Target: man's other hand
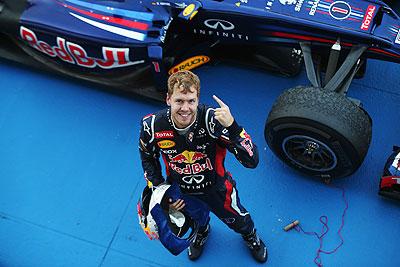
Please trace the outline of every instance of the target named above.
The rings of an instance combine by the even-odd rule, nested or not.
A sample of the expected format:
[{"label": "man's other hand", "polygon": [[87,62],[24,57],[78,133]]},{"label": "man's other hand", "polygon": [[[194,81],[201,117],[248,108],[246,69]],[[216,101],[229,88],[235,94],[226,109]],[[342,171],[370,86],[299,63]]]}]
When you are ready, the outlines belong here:
[{"label": "man's other hand", "polygon": [[172,201],[172,199],[169,199],[170,203],[170,208],[178,211],[183,209],[185,206],[185,204],[183,200],[181,199],[176,200],[173,204]]}]

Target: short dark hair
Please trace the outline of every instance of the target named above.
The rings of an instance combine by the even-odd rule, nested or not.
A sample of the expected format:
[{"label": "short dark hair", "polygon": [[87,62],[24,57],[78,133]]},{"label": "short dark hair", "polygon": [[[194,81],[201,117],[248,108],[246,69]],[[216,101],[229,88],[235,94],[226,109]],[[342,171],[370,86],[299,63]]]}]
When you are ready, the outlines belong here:
[{"label": "short dark hair", "polygon": [[186,93],[191,91],[193,87],[194,87],[197,93],[197,97],[199,97],[200,93],[200,80],[198,76],[192,72],[187,70],[181,70],[171,75],[168,80],[168,94],[170,97],[173,93],[175,89],[179,88],[183,89],[183,93],[187,94]]}]

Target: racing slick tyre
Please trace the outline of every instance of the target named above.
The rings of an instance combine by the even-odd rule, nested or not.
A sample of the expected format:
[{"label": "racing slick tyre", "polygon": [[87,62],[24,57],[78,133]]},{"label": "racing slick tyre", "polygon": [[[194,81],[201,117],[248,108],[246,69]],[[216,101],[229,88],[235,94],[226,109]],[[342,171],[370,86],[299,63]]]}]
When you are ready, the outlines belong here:
[{"label": "racing slick tyre", "polygon": [[367,153],[372,135],[372,124],[369,115],[363,110],[343,95],[313,87],[298,87],[287,90],[280,95],[274,104],[267,119],[264,132],[266,141],[271,150],[285,163],[305,174],[329,180],[335,178],[349,176],[358,169]]}]

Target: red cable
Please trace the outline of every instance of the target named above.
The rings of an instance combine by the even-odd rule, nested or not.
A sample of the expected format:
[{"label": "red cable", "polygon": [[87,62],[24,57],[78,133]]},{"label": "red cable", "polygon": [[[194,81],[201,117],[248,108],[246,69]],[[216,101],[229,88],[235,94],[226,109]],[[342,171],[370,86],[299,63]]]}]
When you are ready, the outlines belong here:
[{"label": "red cable", "polygon": [[341,240],[339,245],[337,245],[334,249],[330,251],[326,251],[322,249],[323,245],[323,239],[325,236],[329,231],[328,221],[328,217],[325,215],[320,216],[319,220],[322,224],[321,234],[320,235],[314,231],[310,232],[305,232],[299,224],[294,227],[297,232],[302,232],[307,235],[312,235],[316,236],[319,241],[319,247],[317,251],[316,252],[316,257],[314,258],[314,262],[318,267],[322,267],[323,266],[321,258],[321,253],[326,254],[332,254],[334,253],[343,245],[344,241],[343,237],[341,233],[342,230],[344,226],[344,221],[345,217],[348,207],[348,203],[345,196],[345,190],[343,187],[339,187],[333,186],[342,190],[342,197],[344,204],[345,202],[345,207],[343,211],[341,221],[341,225],[337,233],[339,235],[340,239]]}]

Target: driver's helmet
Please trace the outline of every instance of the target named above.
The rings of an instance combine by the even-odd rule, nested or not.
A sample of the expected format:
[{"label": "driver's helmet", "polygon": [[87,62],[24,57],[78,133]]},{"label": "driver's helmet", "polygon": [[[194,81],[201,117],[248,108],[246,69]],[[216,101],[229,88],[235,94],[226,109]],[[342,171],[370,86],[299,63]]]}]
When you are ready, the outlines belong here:
[{"label": "driver's helmet", "polygon": [[[150,240],[158,239],[172,254],[177,255],[189,246],[191,241],[194,239],[199,227],[207,225],[209,214],[209,208],[202,202],[192,197],[184,195],[181,193],[177,184],[161,184],[157,186],[150,187],[146,186],[137,204],[137,210],[139,219],[139,223]],[[183,199],[185,203],[185,207],[182,211],[177,211],[169,208],[170,198],[173,202],[179,199]]]}]

